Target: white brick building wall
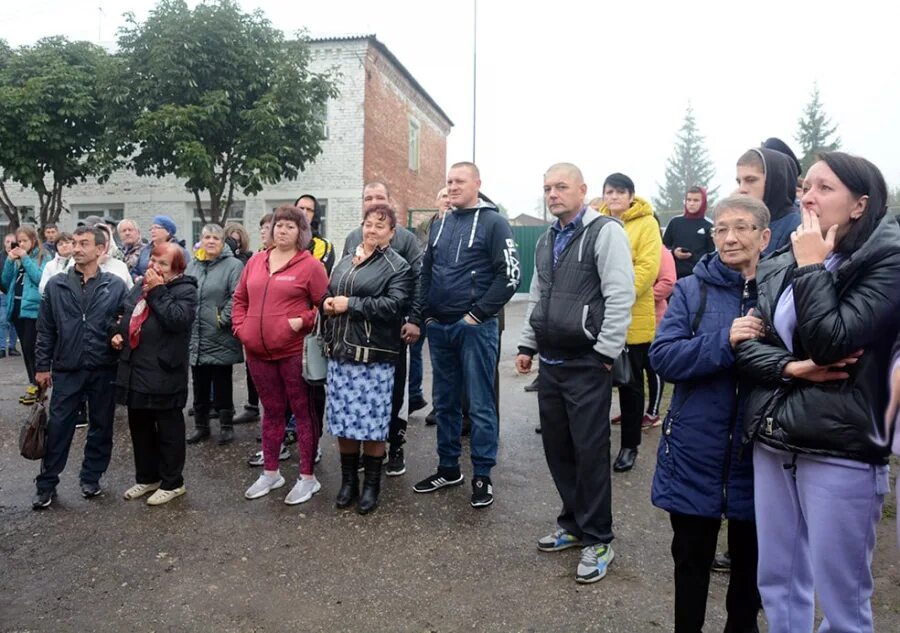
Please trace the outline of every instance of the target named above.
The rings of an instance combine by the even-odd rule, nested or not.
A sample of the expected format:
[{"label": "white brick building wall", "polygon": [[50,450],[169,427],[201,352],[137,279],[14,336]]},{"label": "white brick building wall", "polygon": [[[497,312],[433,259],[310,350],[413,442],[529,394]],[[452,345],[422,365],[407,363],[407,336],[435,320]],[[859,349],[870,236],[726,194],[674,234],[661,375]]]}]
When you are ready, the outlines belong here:
[{"label": "white brick building wall", "polygon": [[[365,80],[364,60],[368,46],[366,39],[311,42],[311,70],[322,72],[335,66],[339,73],[340,96],[328,103],[327,122],[330,136],[322,142],[322,153],[293,181],[285,181],[267,188],[257,196],[246,198],[236,191],[236,200],[244,205],[244,223],[255,247],[259,245],[258,222],[263,215],[284,202],[293,202],[300,193],[311,193],[327,202],[326,236],[340,249],[345,236],[359,224],[363,181],[363,159]],[[176,177],[156,178],[139,178],[131,171],[119,170],[103,185],[89,182],[66,190],[63,203],[72,211],[61,216],[59,223],[61,230],[73,230],[80,216],[107,212],[136,220],[146,238],[152,216],[159,214],[169,215],[175,220],[180,238],[189,239],[195,204],[193,196]],[[38,207],[37,196],[13,186],[10,191],[14,204]]]}]

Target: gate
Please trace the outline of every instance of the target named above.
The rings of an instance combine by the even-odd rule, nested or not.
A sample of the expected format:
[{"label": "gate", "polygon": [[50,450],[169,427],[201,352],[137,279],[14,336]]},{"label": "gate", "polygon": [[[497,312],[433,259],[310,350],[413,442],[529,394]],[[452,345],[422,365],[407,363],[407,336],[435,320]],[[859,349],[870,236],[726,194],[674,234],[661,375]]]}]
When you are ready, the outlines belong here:
[{"label": "gate", "polygon": [[518,249],[521,273],[521,282],[517,292],[528,294],[534,271],[534,260],[536,243],[540,236],[546,232],[548,226],[511,226]]}]

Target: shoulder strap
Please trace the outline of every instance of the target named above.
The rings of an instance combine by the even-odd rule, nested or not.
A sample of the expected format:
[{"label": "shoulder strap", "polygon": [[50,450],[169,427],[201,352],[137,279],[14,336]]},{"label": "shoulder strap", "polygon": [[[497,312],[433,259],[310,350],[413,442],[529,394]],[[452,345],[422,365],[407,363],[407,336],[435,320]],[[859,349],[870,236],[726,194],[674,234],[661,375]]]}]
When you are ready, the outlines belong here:
[{"label": "shoulder strap", "polygon": [[698,329],[706,308],[708,289],[706,284],[702,281],[698,279],[700,298],[698,309],[691,323],[691,328],[692,336],[696,335]]}]

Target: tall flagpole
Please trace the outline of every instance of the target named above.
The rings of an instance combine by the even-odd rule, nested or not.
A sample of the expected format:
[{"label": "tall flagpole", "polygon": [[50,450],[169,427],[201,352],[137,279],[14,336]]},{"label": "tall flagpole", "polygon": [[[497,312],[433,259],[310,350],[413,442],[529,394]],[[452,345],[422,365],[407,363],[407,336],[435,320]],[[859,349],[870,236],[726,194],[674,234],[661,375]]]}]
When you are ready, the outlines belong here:
[{"label": "tall flagpole", "polygon": [[473,0],[473,91],[472,114],[472,162],[475,163],[476,153],[476,130],[477,108],[477,0]]}]

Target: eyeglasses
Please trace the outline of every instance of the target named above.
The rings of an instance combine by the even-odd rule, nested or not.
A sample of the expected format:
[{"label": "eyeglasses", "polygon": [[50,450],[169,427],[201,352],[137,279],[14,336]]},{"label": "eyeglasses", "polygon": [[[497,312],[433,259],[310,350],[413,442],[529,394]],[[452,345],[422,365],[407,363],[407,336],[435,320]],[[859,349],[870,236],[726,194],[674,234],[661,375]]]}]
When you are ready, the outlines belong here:
[{"label": "eyeglasses", "polygon": [[753,231],[757,231],[759,227],[755,225],[739,224],[732,226],[717,226],[712,229],[713,238],[720,239],[725,238],[730,231],[733,231],[737,237],[744,237]]}]

